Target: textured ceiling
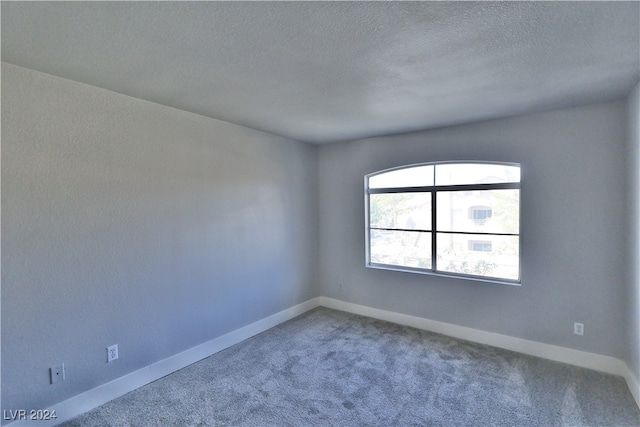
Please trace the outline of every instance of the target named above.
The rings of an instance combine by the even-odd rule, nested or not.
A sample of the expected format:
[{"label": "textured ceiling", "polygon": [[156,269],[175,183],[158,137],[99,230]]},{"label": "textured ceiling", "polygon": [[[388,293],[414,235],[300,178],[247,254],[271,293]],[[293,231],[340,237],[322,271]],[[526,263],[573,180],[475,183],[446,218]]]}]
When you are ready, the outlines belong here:
[{"label": "textured ceiling", "polygon": [[640,4],[636,2],[187,2],[2,2],[2,60],[7,62],[196,113],[312,143],[321,143],[423,129],[624,97],[640,79]]}]

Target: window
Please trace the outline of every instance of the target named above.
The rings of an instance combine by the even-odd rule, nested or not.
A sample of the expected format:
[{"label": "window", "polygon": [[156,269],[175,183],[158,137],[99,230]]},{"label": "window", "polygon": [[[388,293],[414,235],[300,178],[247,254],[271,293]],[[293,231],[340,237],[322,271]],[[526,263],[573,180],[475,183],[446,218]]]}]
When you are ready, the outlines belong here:
[{"label": "window", "polygon": [[480,207],[476,206],[469,209],[470,217],[476,224],[481,225],[485,223],[487,219],[491,217],[492,213],[492,209],[490,207],[482,206]]},{"label": "window", "polygon": [[471,240],[473,241],[469,241],[469,250],[474,251],[492,252],[492,242],[490,241],[475,241]]},{"label": "window", "polygon": [[376,172],[365,177],[366,222],[366,264],[370,267],[511,283],[520,283],[520,165],[509,163],[443,162],[412,165]]}]

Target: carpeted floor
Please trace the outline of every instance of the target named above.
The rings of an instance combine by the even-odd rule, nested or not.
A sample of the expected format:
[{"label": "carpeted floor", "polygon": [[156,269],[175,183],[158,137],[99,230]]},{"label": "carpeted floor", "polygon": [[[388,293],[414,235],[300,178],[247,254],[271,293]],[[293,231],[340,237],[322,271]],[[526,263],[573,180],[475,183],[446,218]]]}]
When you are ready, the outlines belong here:
[{"label": "carpeted floor", "polygon": [[323,308],[319,308],[112,401],[62,425],[66,426],[402,426],[640,426],[640,413],[622,378],[380,321]]}]

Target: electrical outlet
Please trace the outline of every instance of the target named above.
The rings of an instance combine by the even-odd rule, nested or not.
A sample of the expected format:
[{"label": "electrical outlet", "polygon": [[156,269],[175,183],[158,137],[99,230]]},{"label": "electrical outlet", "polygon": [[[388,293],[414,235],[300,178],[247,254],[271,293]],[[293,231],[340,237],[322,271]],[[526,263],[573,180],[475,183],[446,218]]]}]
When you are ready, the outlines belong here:
[{"label": "electrical outlet", "polygon": [[118,359],[118,345],[116,344],[111,346],[107,347],[107,362],[111,362]]},{"label": "electrical outlet", "polygon": [[53,367],[50,368],[50,378],[51,384],[53,384],[57,382],[62,381],[65,379],[65,375],[64,362],[63,364]]},{"label": "electrical outlet", "polygon": [[578,322],[574,323],[574,334],[582,336],[583,334],[584,336],[584,324],[582,323],[576,323]]}]

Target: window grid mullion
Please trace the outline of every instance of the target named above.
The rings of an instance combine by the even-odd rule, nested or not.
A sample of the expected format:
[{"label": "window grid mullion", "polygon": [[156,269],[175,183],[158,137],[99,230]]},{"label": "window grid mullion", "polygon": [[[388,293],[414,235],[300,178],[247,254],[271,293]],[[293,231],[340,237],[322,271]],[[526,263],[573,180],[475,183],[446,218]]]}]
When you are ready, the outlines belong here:
[{"label": "window grid mullion", "polygon": [[[437,233],[444,234],[456,234],[465,235],[488,236],[500,236],[515,237],[519,237],[519,233],[505,233],[477,232],[455,231],[445,231],[441,230]],[[390,231],[410,232],[423,233],[429,233],[433,230],[421,229],[406,229],[400,228],[378,227],[373,226],[368,228],[371,230]]]},{"label": "window grid mullion", "polygon": [[455,234],[466,235],[489,236],[500,236],[515,237],[519,237],[519,233],[502,233],[494,232],[496,233],[488,232],[478,232],[456,231],[445,231],[441,230],[437,232],[443,234]]},{"label": "window grid mullion", "polygon": [[[432,236],[431,248],[432,252],[431,259],[431,269],[433,272],[437,271],[437,259],[436,252],[437,254],[436,235],[437,230],[436,211],[437,204],[436,199],[436,191],[432,189],[431,194],[431,206],[432,226],[431,224],[432,232]],[[435,171],[434,173],[434,180],[435,178]]]},{"label": "window grid mullion", "polygon": [[371,230],[392,231],[411,232],[415,232],[424,233],[431,232],[431,230],[421,229],[406,229],[400,228],[380,227],[370,227]]},{"label": "window grid mullion", "polygon": [[427,186],[409,187],[397,187],[368,189],[369,194],[394,193],[428,192],[439,191],[476,191],[489,190],[512,189],[520,189],[520,183],[495,183],[491,184],[476,184],[454,185]]}]

